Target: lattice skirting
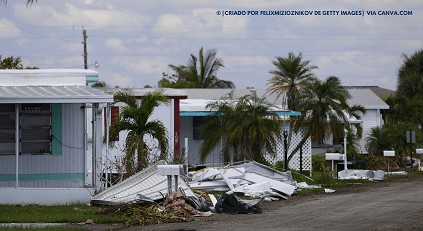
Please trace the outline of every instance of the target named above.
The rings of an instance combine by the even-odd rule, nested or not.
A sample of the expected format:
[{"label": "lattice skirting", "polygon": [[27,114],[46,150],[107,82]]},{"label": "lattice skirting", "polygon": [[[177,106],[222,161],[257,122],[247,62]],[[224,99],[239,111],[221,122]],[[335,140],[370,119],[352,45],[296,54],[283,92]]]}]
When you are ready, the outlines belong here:
[{"label": "lattice skirting", "polygon": [[[311,139],[309,138],[304,144],[302,150],[302,170],[312,170],[312,163],[311,152],[312,154],[311,145]],[[284,161],[284,146],[283,140],[277,144],[276,151],[276,156],[273,157],[272,155],[268,154],[265,157],[269,163],[274,164],[279,161]],[[298,133],[293,133],[291,139],[290,143],[288,143],[288,156],[302,139],[304,132],[303,130]],[[300,152],[298,151],[293,157],[289,163],[289,169],[300,170]],[[284,126],[287,131],[289,130],[288,126]]]}]

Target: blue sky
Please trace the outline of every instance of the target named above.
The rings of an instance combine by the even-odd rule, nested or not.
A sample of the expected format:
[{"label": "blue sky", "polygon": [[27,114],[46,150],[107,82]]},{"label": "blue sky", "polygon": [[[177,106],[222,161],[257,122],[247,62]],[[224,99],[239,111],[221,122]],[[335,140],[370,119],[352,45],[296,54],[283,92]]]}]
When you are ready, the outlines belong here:
[{"label": "blue sky", "polygon": [[[129,0],[78,0],[68,1],[40,0],[30,7],[26,7],[25,0],[9,0],[8,5],[0,7],[0,34],[1,48],[0,53],[3,57],[12,55],[21,57],[25,65],[34,65],[40,68],[83,68],[83,57],[82,32],[83,28],[87,30],[88,64],[100,63],[100,78],[110,86],[131,87],[155,86],[162,77],[163,72],[170,72],[168,64],[180,65],[186,63],[191,53],[197,55],[200,48],[217,50],[225,65],[218,73],[219,78],[234,82],[237,88],[253,87],[257,89],[266,88],[266,81],[272,77],[268,72],[274,68],[272,62],[276,56],[287,56],[288,52],[302,53],[304,58],[320,68],[315,72],[319,78],[323,79],[331,75],[338,76],[344,85],[375,85],[391,89],[396,89],[397,71],[402,62],[402,54],[410,55],[423,47],[423,4],[413,0],[396,1],[392,0],[290,0],[277,1],[273,0],[198,0],[194,1],[182,0],[147,0],[143,1]],[[305,16],[275,16],[265,15],[225,16],[217,15],[223,11],[313,11],[313,15]],[[352,11],[361,11],[365,16],[315,15],[315,11]],[[367,15],[367,11],[404,11],[412,11],[412,15],[404,16]]]}]

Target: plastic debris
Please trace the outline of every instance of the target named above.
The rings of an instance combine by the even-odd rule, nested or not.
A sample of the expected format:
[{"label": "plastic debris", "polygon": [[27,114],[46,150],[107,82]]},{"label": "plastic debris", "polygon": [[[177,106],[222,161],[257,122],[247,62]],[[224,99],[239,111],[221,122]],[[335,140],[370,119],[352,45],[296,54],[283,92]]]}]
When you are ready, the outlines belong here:
[{"label": "plastic debris", "polygon": [[215,211],[218,213],[242,214],[253,213],[260,213],[262,212],[261,207],[261,201],[263,200],[241,200],[237,197],[235,195],[231,194],[223,193],[220,197],[215,207]]},{"label": "plastic debris", "polygon": [[342,179],[346,180],[353,179],[359,179],[378,180],[384,180],[384,178],[385,172],[380,170],[363,170],[347,169],[349,170],[345,170],[338,172],[338,179]]},{"label": "plastic debris", "polygon": [[325,188],[324,191],[326,193],[332,193],[336,192],[336,190]]}]

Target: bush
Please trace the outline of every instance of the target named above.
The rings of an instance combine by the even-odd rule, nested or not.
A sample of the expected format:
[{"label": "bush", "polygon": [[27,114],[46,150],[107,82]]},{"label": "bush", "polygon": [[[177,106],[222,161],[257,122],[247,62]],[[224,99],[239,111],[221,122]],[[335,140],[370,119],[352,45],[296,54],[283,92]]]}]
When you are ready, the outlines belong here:
[{"label": "bush", "polygon": [[324,156],[315,155],[311,157],[313,158],[312,159],[313,171],[320,172],[330,172],[330,168],[326,161]]}]

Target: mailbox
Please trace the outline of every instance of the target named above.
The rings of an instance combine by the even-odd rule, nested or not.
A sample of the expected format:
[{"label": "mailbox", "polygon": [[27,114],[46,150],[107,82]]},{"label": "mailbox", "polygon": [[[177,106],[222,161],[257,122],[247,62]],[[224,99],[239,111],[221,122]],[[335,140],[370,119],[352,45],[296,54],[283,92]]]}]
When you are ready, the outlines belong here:
[{"label": "mailbox", "polygon": [[183,174],[183,166],[181,165],[158,165],[157,168],[157,174],[165,176],[170,175],[172,176],[179,175]]},{"label": "mailbox", "polygon": [[336,153],[325,153],[325,159],[327,160],[340,161],[344,160],[344,154]]},{"label": "mailbox", "polygon": [[383,151],[383,155],[386,157],[394,157],[395,155],[395,151]]}]

